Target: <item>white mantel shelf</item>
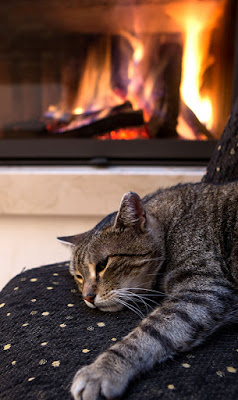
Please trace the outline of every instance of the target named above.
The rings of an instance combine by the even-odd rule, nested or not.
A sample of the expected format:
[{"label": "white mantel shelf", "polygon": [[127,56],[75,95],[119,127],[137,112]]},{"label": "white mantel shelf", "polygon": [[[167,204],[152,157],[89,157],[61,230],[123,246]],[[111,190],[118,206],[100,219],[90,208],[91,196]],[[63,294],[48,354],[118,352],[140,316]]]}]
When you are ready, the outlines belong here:
[{"label": "white mantel shelf", "polygon": [[167,187],[180,183],[200,181],[205,172],[205,168],[199,167],[113,167],[100,168],[76,166],[78,167],[0,167],[0,187],[1,191],[0,202],[0,215],[71,216],[92,216],[105,215],[118,208],[122,195],[129,190],[135,191],[142,197],[160,187]]}]

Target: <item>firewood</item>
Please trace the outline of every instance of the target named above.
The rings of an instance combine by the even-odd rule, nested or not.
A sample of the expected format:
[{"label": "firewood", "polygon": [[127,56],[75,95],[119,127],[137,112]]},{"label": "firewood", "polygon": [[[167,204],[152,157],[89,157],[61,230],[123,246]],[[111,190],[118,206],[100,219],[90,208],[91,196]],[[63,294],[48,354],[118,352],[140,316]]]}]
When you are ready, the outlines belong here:
[{"label": "firewood", "polygon": [[52,136],[57,137],[62,137],[63,136],[69,138],[69,137],[76,138],[76,137],[81,138],[89,138],[101,135],[107,132],[122,128],[133,126],[140,126],[144,124],[142,109],[137,111],[128,111],[108,116],[104,118],[99,119],[89,124],[78,127],[73,128],[68,130],[63,128],[57,133],[52,133]]},{"label": "firewood", "polygon": [[210,131],[209,131],[203,123],[201,123],[197,117],[191,109],[181,100],[180,105],[180,109],[181,115],[184,120],[187,124],[192,130],[194,132],[195,136],[199,138],[200,134],[205,135],[208,140],[214,140],[214,138]]}]

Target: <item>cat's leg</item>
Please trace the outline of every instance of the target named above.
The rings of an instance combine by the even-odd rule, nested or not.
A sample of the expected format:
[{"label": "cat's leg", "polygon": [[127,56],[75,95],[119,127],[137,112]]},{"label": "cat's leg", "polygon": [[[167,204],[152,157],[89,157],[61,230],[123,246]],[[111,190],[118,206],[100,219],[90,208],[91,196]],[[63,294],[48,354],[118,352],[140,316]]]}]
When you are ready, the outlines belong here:
[{"label": "cat's leg", "polygon": [[151,368],[156,362],[160,362],[182,351],[187,351],[199,343],[227,320],[235,308],[233,291],[227,286],[218,292],[214,285],[208,289],[197,288],[179,292],[157,308],[146,318],[128,335],[99,356],[94,363],[79,370],[76,374],[72,385],[71,392],[75,400],[96,400],[99,393],[110,399],[122,395],[131,379],[136,375]]}]

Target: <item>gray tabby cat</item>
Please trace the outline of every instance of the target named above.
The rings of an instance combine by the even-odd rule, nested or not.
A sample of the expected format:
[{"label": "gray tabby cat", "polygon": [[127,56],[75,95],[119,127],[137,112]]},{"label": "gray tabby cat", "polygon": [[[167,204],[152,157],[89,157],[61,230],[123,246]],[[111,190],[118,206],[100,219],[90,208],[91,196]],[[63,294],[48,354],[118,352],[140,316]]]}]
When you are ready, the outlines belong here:
[{"label": "gray tabby cat", "polygon": [[67,241],[73,245],[73,254],[70,268],[85,302],[90,307],[95,307],[103,311],[119,311],[126,305],[134,307],[135,301],[144,299],[145,292],[151,294],[158,278],[161,285],[157,288],[165,294],[165,300],[144,319],[137,328],[98,357],[92,364],[81,369],[75,375],[71,389],[74,399],[96,400],[99,393],[110,399],[122,395],[131,379],[136,375],[153,367],[155,363],[160,362],[177,353],[190,350],[226,322],[237,319],[238,290],[238,183],[215,186],[208,184],[201,183],[181,185],[158,191],[142,199],[135,193],[129,192],[123,196],[119,211],[108,216],[89,232],[59,239]]}]

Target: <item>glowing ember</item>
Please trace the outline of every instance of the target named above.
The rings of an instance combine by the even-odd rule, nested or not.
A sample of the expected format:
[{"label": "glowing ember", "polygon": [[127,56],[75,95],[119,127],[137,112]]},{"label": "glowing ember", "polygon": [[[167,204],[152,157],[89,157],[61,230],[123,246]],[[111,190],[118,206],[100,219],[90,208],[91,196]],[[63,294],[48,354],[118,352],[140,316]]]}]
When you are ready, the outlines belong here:
[{"label": "glowing ember", "polygon": [[112,139],[113,140],[128,140],[145,139],[149,139],[149,135],[145,127],[136,127],[134,128],[128,128],[116,130],[112,131],[101,136],[98,136],[97,139],[104,140]]}]

